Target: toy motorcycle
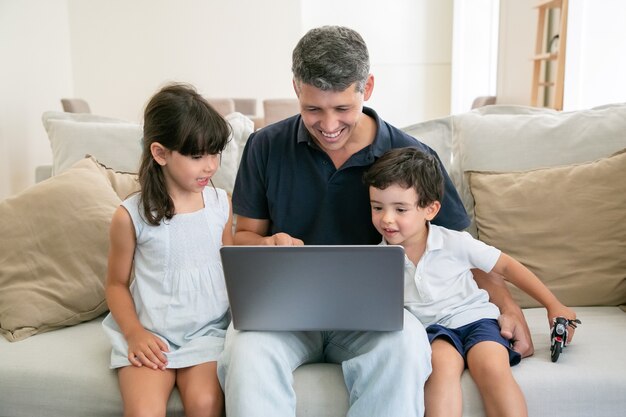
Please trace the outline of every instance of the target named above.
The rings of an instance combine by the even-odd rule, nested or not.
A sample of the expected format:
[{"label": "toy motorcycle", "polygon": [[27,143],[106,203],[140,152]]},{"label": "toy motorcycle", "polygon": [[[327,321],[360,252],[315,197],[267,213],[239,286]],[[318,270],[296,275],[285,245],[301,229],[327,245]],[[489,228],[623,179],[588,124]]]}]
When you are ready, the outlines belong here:
[{"label": "toy motorcycle", "polygon": [[553,319],[553,326],[551,330],[551,359],[553,363],[557,361],[562,350],[567,345],[568,333],[568,327],[576,328],[578,324],[582,324],[579,319],[569,320],[563,317],[557,317]]}]

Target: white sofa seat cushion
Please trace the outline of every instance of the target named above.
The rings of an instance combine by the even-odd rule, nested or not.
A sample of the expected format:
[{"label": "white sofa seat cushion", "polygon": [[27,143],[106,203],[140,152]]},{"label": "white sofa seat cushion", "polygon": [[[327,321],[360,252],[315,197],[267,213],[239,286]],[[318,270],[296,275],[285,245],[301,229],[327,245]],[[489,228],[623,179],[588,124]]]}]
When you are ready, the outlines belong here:
[{"label": "white sofa seat cushion", "polygon": [[298,417],[319,417],[322,409],[324,417],[345,417],[347,413],[349,405],[348,393],[344,381],[341,366],[336,364],[322,363],[304,365],[296,369],[294,373],[294,386],[297,396],[296,413]]},{"label": "white sofa seat cushion", "polygon": [[[25,417],[45,415],[51,417],[107,416],[118,417],[122,414],[122,404],[115,371],[109,369],[110,344],[102,329],[101,317],[91,321],[34,336],[22,341],[12,343],[0,337],[0,368],[2,372],[2,389],[0,389],[0,415],[6,416]],[[168,415],[183,417],[182,406],[177,392],[173,393],[168,406]]]},{"label": "white sofa seat cushion", "polygon": [[[623,401],[626,390],[626,356],[622,353],[626,337],[626,314],[619,307],[577,307],[576,311],[582,322],[575,334],[573,343],[566,347],[556,363],[551,363],[549,332],[546,310],[542,308],[525,309],[524,313],[530,328],[535,349],[534,355],[525,359],[518,365],[512,368],[513,374],[525,395],[529,416],[604,417],[624,416]],[[485,415],[479,392],[468,371],[462,376],[463,402],[463,417],[481,417]]]},{"label": "white sofa seat cushion", "polygon": [[582,323],[575,332],[573,343],[566,347],[556,363],[552,363],[550,357],[550,345],[548,323],[545,308],[524,309],[524,313],[530,327],[535,348],[535,354],[530,358],[524,359],[520,365],[513,368],[513,374],[523,390],[528,406],[528,416],[607,417],[624,416],[624,398],[626,391],[626,356],[623,352],[626,341],[626,314],[618,307],[576,307],[577,314]]},{"label": "white sofa seat cushion", "polygon": [[[13,344],[0,337],[0,368],[2,372],[0,395],[0,415],[31,417],[41,415],[43,409],[47,417],[120,416],[122,405],[115,371],[108,369],[109,346],[98,318],[75,326],[37,335]],[[623,347],[626,343],[626,314],[619,307],[581,307],[576,309],[582,323],[576,332],[574,342],[565,349],[556,363],[551,363],[549,349],[549,332],[545,309],[524,309],[535,344],[535,355],[522,361],[520,365],[513,367],[513,372],[526,397],[530,416],[539,417],[565,416],[570,417],[620,417],[624,415],[623,400],[626,389],[626,357],[623,353]],[[298,400],[297,417],[332,417],[345,416],[348,406],[347,395],[340,366],[331,364],[310,364],[297,369],[294,375],[294,386]],[[465,372],[462,379],[465,417],[483,417],[484,412],[477,389],[469,373]],[[178,393],[175,389],[168,403],[168,416],[182,416],[182,406]]]}]

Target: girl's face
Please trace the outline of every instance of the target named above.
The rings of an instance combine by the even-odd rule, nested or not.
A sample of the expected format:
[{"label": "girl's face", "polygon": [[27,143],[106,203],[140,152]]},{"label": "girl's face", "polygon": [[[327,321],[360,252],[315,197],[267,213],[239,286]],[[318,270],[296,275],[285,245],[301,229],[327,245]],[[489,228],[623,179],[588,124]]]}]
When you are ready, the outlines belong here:
[{"label": "girl's face", "polygon": [[372,223],[388,244],[401,245],[406,248],[421,242],[427,237],[427,221],[432,220],[438,211],[438,201],[424,208],[418,207],[418,196],[414,188],[404,188],[394,183],[384,190],[373,187],[369,187],[372,218]]},{"label": "girl's face", "polygon": [[164,150],[164,160],[165,164],[162,167],[166,180],[167,187],[170,193],[175,191],[192,192],[201,192],[208,185],[210,180],[217,170],[220,162],[220,155],[216,154],[212,155],[208,154],[200,155],[183,155],[176,151]]}]

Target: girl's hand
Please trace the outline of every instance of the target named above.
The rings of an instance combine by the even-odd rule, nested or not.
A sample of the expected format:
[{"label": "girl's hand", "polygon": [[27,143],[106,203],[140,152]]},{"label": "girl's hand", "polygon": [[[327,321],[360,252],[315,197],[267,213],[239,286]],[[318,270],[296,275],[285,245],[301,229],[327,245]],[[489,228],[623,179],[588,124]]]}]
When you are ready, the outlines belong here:
[{"label": "girl's hand", "polygon": [[142,328],[131,334],[127,339],[129,349],[128,352],[128,358],[132,365],[139,367],[146,366],[156,370],[157,369],[166,370],[167,358],[163,352],[168,352],[168,348],[164,341],[155,335]]},{"label": "girl's hand", "polygon": [[[547,309],[550,330],[554,324],[554,318],[559,317],[564,317],[569,320],[573,320],[577,318],[575,311],[572,309],[563,305],[560,305]],[[570,343],[573,337],[575,332],[575,328],[571,326],[568,326],[568,336],[566,344]]]}]

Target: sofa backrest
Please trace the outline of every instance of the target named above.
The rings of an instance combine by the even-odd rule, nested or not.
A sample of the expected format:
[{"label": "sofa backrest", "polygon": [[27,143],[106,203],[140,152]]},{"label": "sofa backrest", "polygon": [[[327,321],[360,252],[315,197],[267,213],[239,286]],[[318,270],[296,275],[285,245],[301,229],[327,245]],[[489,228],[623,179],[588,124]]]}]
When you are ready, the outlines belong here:
[{"label": "sofa backrest", "polygon": [[402,129],[436,150],[459,192],[472,221],[469,231],[476,236],[476,227],[474,223],[474,201],[467,182],[467,172],[472,171],[496,171],[501,172],[520,171],[585,162],[608,156],[626,147],[626,103],[608,105],[586,110],[563,112],[547,109],[507,105],[496,105],[483,107],[464,113],[415,124]]},{"label": "sofa backrest", "polygon": [[[519,106],[496,105],[484,107],[465,113],[410,126],[404,129],[436,150],[454,182],[472,221],[468,231],[481,240],[508,253],[532,270],[555,294],[563,303],[574,306],[626,304],[626,183],[623,179],[626,175],[626,103],[608,105],[586,110],[564,112]],[[540,305],[518,289],[511,287],[514,298],[523,307],[532,307]]]},{"label": "sofa backrest", "polygon": [[[94,157],[101,163],[117,171],[136,173],[138,170],[142,151],[141,140],[143,132],[141,124],[98,115],[49,111],[42,114],[42,121],[49,138],[53,157],[51,175],[59,175],[88,154]],[[232,134],[231,139],[222,153],[220,168],[212,179],[214,185],[232,193],[239,162],[246,142],[253,129],[253,122],[241,113],[236,112],[223,116],[230,125]]]}]

